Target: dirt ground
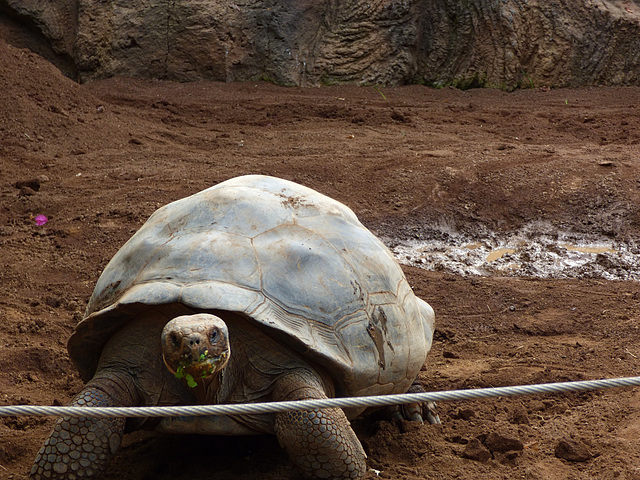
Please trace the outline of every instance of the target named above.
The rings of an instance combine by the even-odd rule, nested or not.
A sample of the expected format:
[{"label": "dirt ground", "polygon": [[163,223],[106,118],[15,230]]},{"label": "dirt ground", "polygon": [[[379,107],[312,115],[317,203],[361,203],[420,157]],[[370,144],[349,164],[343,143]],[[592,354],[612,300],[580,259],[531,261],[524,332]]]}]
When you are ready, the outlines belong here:
[{"label": "dirt ground", "polygon": [[[308,185],[349,205],[367,226],[385,239],[434,238],[447,232],[514,231],[528,225],[600,236],[637,248],[640,237],[640,88],[541,89],[506,92],[483,90],[430,89],[418,86],[379,89],[372,87],[284,88],[265,83],[179,83],[118,79],[83,85],[73,83],[35,54],[0,44],[0,404],[64,405],[82,385],[66,354],[66,341],[82,314],[97,278],[109,259],[157,207],[237,175],[255,173],[274,175]],[[429,391],[638,375],[640,364],[640,290],[638,282],[594,278],[556,279],[462,276],[405,265],[405,272],[416,293],[433,305],[437,318],[436,340],[421,378]],[[593,392],[440,403],[442,425],[432,426],[367,417],[355,423],[372,467],[367,478],[420,479],[640,479],[640,388]],[[298,476],[272,437],[231,438],[171,437],[140,431],[129,436],[106,474],[106,479],[294,479]],[[53,418],[9,417],[0,419],[0,478],[25,479],[31,463],[53,423]],[[36,225],[37,215],[46,215],[48,223]]]}]

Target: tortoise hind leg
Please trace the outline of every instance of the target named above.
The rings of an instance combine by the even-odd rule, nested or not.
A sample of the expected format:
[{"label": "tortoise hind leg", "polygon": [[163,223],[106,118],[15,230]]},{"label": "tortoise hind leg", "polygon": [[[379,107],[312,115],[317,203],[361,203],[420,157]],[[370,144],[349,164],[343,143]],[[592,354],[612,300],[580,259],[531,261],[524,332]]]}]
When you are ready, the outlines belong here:
[{"label": "tortoise hind leg", "polygon": [[[366,472],[366,455],[347,418],[340,408],[329,408],[306,411],[291,411],[275,414],[275,432],[282,447],[286,449],[290,457],[307,477],[327,479],[343,478],[362,478]],[[317,377],[308,371],[297,370],[279,378],[273,395],[275,401],[327,398]]]},{"label": "tortoise hind leg", "polygon": [[[47,479],[86,479],[99,475],[105,467],[109,459],[119,447],[124,433],[125,418],[118,418],[65,417],[58,420],[54,428],[37,455],[29,477],[34,480]],[[106,374],[94,377],[72,401],[69,406],[88,406],[95,407],[118,406],[132,406],[135,402],[130,383],[120,376]]]}]

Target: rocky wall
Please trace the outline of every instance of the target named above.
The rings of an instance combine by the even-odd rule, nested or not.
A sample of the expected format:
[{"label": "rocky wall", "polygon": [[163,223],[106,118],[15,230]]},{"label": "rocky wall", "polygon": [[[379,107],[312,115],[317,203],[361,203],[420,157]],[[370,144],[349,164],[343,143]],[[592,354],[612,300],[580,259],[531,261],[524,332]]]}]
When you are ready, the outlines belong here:
[{"label": "rocky wall", "polygon": [[290,85],[316,85],[340,83],[393,85],[407,83],[464,87],[485,86],[509,89],[534,86],[633,85],[640,84],[640,1],[568,0],[475,0],[297,0],[207,0],[0,0],[0,10],[5,22],[23,23],[35,35],[44,36],[53,48],[52,61],[72,58],[73,75],[83,82],[118,75],[149,77],[185,81],[201,79],[232,81],[263,79]]}]

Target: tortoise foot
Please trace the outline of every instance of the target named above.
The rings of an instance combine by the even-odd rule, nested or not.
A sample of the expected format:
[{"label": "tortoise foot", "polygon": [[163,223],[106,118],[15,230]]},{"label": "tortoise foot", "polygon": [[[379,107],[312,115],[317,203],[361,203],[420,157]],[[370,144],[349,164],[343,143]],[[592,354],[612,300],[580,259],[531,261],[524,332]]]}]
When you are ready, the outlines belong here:
[{"label": "tortoise foot", "polygon": [[[35,460],[30,473],[30,478],[34,480],[75,480],[95,478],[102,472],[111,456],[115,453],[120,446],[125,426],[125,418],[118,418],[65,417],[58,420],[53,430],[38,453]],[[119,405],[111,396],[91,382],[75,397],[69,406],[85,406],[94,407]]]},{"label": "tortoise foot", "polygon": [[[366,474],[366,455],[344,412],[339,407],[304,411],[289,411],[275,414],[275,432],[281,446],[288,452],[289,456],[298,466],[307,478],[330,479],[361,478]],[[274,400],[296,400],[320,398],[327,398],[318,378],[308,371],[295,371],[279,379],[274,392]]]},{"label": "tortoise foot", "polygon": [[366,471],[366,455],[361,445],[342,410],[338,409],[323,409],[307,411],[293,411],[277,414],[275,424],[276,434],[281,444],[287,451],[290,457],[298,466],[306,477],[312,478],[331,479],[359,478],[363,477]]},{"label": "tortoise foot", "polygon": [[[419,422],[424,424],[424,417],[429,424],[440,424],[441,422],[437,412],[437,405],[432,401],[420,403],[419,402],[390,407],[392,418]],[[416,380],[409,389],[407,393],[421,393],[426,391],[421,384]]]}]

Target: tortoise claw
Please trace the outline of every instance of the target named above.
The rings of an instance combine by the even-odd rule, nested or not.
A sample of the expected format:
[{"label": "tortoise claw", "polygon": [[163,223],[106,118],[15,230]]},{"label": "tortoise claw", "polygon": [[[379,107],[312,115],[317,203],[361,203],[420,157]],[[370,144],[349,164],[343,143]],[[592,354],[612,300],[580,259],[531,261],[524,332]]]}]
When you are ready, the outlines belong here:
[{"label": "tortoise claw", "polygon": [[[411,421],[417,421],[424,424],[423,415],[429,424],[440,424],[441,422],[437,412],[437,407],[435,402],[429,401],[428,402],[407,404],[402,406],[402,416],[400,417]],[[409,389],[407,393],[421,393],[425,391],[421,383],[417,379]]]},{"label": "tortoise claw", "polygon": [[441,422],[437,412],[436,404],[433,402],[427,402],[423,403],[414,403],[403,405],[401,408],[397,408],[392,411],[391,417],[394,419],[399,419],[418,422],[424,424],[426,420],[430,424],[440,424]]},{"label": "tortoise claw", "polygon": [[398,407],[389,407],[389,409],[388,414],[390,419],[395,420],[405,420],[405,418],[402,413],[400,408]]},{"label": "tortoise claw", "polygon": [[422,415],[418,413],[413,413],[415,414],[410,415],[408,419],[410,421],[418,422],[422,424],[424,424],[424,421]]},{"label": "tortoise claw", "polygon": [[422,424],[424,423],[422,415],[423,411],[422,410],[422,404],[418,403],[409,403],[411,404],[406,404],[401,407],[402,417],[409,421],[413,421],[418,422]]},{"label": "tortoise claw", "polygon": [[422,405],[425,412],[425,415],[429,424],[441,424],[441,421],[437,412],[437,405],[433,402],[426,402]]}]

